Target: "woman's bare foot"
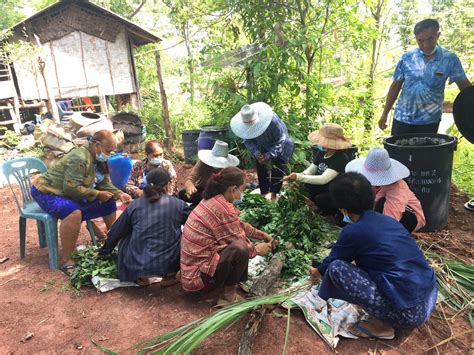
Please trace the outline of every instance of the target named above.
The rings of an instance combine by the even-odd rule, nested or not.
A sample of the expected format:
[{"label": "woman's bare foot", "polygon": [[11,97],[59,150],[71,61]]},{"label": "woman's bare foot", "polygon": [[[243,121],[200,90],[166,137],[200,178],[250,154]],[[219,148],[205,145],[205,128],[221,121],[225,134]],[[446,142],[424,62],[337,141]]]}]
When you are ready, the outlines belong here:
[{"label": "woman's bare foot", "polygon": [[163,277],[160,283],[160,285],[164,287],[171,286],[180,282],[181,274],[180,276],[180,271],[179,271],[174,274],[170,274]]}]

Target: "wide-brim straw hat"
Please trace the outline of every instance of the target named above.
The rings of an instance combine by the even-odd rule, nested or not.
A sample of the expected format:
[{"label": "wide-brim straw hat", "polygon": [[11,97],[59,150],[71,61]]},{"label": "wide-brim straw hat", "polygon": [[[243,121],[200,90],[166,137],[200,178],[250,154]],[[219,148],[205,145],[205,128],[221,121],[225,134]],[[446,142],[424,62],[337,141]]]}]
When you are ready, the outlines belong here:
[{"label": "wide-brim straw hat", "polygon": [[397,160],[390,158],[387,150],[383,148],[372,148],[366,157],[362,158],[358,158],[349,162],[346,166],[345,171],[348,172],[357,172],[365,176],[370,182],[372,186],[383,186],[388,185],[405,178],[409,176],[410,172],[408,168]]},{"label": "wide-brim straw hat", "polygon": [[216,140],[212,150],[202,150],[198,151],[198,156],[201,161],[210,166],[216,168],[222,168],[238,166],[240,161],[237,157],[228,153],[228,143],[218,140]]},{"label": "wide-brim straw hat", "polygon": [[243,139],[253,139],[263,134],[270,124],[273,116],[273,110],[269,105],[263,102],[257,102],[250,105],[244,105],[242,108],[231,120],[230,126],[235,135]]},{"label": "wide-brim straw hat", "polygon": [[323,125],[320,129],[312,132],[308,136],[308,140],[314,145],[319,145],[323,147],[328,149],[341,150],[351,148],[352,144],[350,140],[344,136],[343,128],[337,124],[332,123],[328,123]]}]

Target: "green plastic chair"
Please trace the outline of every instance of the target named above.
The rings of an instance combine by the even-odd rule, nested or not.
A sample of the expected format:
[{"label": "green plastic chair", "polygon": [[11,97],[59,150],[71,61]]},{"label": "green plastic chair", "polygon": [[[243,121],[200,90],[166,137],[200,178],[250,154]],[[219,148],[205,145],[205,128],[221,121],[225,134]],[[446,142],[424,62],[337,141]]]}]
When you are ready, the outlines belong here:
[{"label": "green plastic chair", "polygon": [[[39,238],[39,243],[41,248],[48,246],[49,262],[49,267],[54,270],[58,269],[58,242],[57,219],[44,211],[31,196],[31,183],[30,176],[32,172],[36,172],[43,173],[47,171],[47,167],[41,160],[31,157],[23,157],[3,162],[2,169],[14,197],[19,213],[20,252],[22,260],[25,255],[26,229],[26,219],[35,219],[37,222],[37,226]],[[21,205],[10,180],[12,176],[17,180],[21,190]],[[97,245],[92,223],[91,221],[86,221],[88,230],[90,234],[93,244]]]}]

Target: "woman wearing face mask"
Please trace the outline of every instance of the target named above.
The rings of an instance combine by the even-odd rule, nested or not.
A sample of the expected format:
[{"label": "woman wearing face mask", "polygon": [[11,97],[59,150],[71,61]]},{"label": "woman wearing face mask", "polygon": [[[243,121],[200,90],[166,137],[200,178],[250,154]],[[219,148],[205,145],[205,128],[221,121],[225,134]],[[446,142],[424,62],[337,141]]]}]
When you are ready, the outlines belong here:
[{"label": "woman wearing face mask", "polygon": [[147,174],[147,184],[144,189],[144,196],[133,201],[113,225],[103,246],[99,252],[100,255],[110,254],[118,243],[118,272],[120,280],[126,282],[136,282],[142,285],[148,284],[149,277],[158,276],[162,277],[161,286],[168,286],[179,282],[179,267],[181,227],[185,222],[191,210],[186,203],[170,195],[172,180],[167,171],[162,168],[155,168]]},{"label": "woman wearing face mask", "polygon": [[[238,283],[247,280],[248,260],[258,255],[266,255],[277,245],[271,236],[240,220],[238,216],[239,212],[233,204],[239,201],[245,188],[244,179],[244,173],[236,167],[228,167],[218,173],[214,173],[210,179],[203,194],[203,199],[193,211],[185,224],[181,244],[181,282],[184,289],[189,292],[206,291],[223,287],[217,303],[221,306],[238,301],[242,299],[236,292]],[[248,238],[264,241],[255,245]]]},{"label": "woman wearing face mask", "polygon": [[329,197],[328,187],[333,179],[339,174],[344,173],[345,165],[354,157],[346,150],[352,147],[350,140],[344,136],[342,127],[336,124],[329,123],[323,125],[320,129],[309,134],[307,139],[314,145],[318,145],[319,151],[314,156],[312,164],[305,170],[301,173],[297,173],[293,172],[289,175],[284,177],[284,181],[298,181],[303,183],[309,197],[323,214],[336,214],[337,210]]},{"label": "woman wearing face mask", "polygon": [[383,339],[394,339],[394,328],[415,328],[427,321],[436,303],[437,291],[435,273],[414,240],[402,224],[392,218],[372,210],[375,195],[370,182],[362,174],[351,172],[337,177],[331,185],[330,190],[331,197],[348,223],[342,230],[329,255],[321,263],[315,262],[310,271],[312,282],[317,283],[322,278],[321,285],[318,294],[322,299],[335,298],[359,305],[369,314],[369,318],[356,324],[350,330],[355,336]]},{"label": "woman wearing face mask", "polygon": [[62,252],[63,271],[69,274],[74,270],[74,263],[71,254],[74,250],[79,233],[82,221],[102,217],[109,230],[116,218],[116,204],[114,199],[119,199],[124,203],[129,203],[131,199],[129,195],[113,186],[108,175],[106,162],[117,146],[116,138],[111,131],[102,130],[95,133],[89,142],[80,147],[74,148],[63,157],[43,174],[33,181],[31,191],[32,196],[44,211],[61,220],[59,235],[61,240]]},{"label": "woman wearing face mask", "polygon": [[146,157],[142,160],[137,162],[133,165],[130,178],[128,183],[124,189],[124,191],[131,195],[134,199],[142,196],[144,187],[146,186],[146,176],[149,171],[158,167],[166,170],[169,174],[171,178],[171,187],[170,194],[176,194],[177,175],[173,166],[169,160],[164,159],[164,151],[161,143],[157,140],[153,140],[146,143],[145,149]]}]

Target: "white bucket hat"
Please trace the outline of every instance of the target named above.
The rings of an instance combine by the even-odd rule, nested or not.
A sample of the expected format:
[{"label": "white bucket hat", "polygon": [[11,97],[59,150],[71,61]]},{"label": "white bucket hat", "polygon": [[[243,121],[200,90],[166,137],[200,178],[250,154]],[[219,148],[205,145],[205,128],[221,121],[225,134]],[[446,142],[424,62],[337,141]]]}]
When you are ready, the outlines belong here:
[{"label": "white bucket hat", "polygon": [[228,143],[218,140],[216,140],[212,150],[202,150],[198,151],[198,156],[201,161],[210,166],[216,168],[224,168],[239,165],[239,159],[235,156],[228,153]]},{"label": "white bucket hat", "polygon": [[257,102],[250,105],[244,105],[241,109],[231,120],[230,126],[235,135],[243,139],[253,139],[261,135],[268,127],[272,121],[273,111],[268,104],[261,102]]},{"label": "white bucket hat", "polygon": [[349,162],[345,168],[345,172],[357,172],[365,176],[370,182],[372,186],[382,186],[389,185],[410,175],[409,169],[404,165],[398,161],[390,158],[386,149],[382,148],[372,148],[369,152],[366,158],[358,158]]}]

